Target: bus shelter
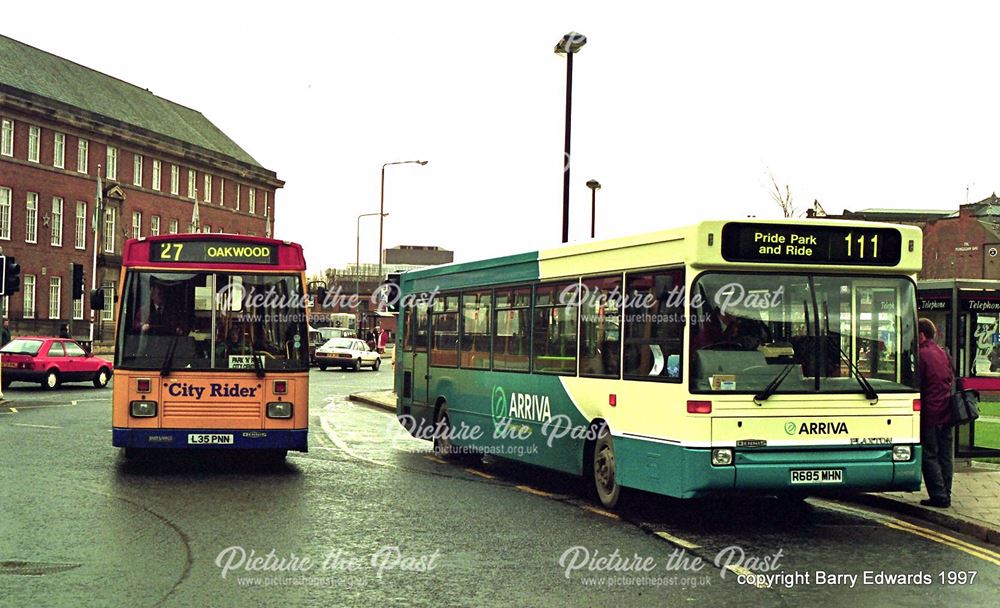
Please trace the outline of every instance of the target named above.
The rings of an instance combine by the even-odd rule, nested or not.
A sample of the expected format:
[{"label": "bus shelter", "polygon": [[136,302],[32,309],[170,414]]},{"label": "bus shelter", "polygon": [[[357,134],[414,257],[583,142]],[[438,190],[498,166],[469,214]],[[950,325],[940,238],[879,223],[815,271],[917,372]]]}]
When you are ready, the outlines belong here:
[{"label": "bus shelter", "polygon": [[943,279],[939,280],[925,280],[918,283],[918,315],[931,319],[938,328],[936,340],[951,356],[956,377],[961,378],[964,388],[980,391],[981,397],[981,418],[973,423],[956,428],[956,455],[962,457],[1000,457],[1000,357],[1000,281],[986,280]]}]

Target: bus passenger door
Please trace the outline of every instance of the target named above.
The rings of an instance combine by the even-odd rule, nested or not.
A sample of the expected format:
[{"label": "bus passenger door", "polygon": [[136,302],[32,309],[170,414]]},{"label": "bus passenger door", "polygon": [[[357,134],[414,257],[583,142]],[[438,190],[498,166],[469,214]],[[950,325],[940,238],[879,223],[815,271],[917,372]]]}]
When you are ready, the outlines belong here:
[{"label": "bus passenger door", "polygon": [[414,350],[407,355],[412,357],[412,399],[415,404],[426,404],[428,399],[429,364],[428,357],[429,320],[428,307],[424,301],[416,305],[414,309],[414,324],[413,328]]}]

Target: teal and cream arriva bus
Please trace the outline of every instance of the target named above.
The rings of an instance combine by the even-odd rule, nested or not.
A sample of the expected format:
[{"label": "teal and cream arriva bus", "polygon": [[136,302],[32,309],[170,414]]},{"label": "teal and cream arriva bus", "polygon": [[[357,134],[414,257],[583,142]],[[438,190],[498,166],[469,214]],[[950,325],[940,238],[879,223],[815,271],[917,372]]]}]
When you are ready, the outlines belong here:
[{"label": "teal and cream arriva bus", "polygon": [[625,487],[685,498],[723,492],[763,492],[797,497],[822,490],[919,490],[920,466],[915,279],[921,263],[921,231],[912,226],[821,220],[779,221],[707,221],[684,228],[406,272],[399,279],[400,324],[395,371],[398,419],[413,435],[432,439],[441,454],[488,453],[590,478],[601,503],[612,508]]}]

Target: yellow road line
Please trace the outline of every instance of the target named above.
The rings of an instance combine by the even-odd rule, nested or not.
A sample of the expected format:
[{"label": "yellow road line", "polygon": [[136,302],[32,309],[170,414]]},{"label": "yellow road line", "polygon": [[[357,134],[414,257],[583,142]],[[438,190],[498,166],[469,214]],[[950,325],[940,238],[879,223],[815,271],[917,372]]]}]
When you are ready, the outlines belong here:
[{"label": "yellow road line", "polygon": [[908,527],[897,525],[891,522],[882,522],[885,526],[910,533],[953,548],[998,566],[1000,566],[1000,559],[991,556],[976,550],[970,549],[966,543],[952,539],[958,542],[950,542],[951,537],[936,534],[931,531],[920,528],[913,529]]},{"label": "yellow road line", "polygon": [[18,411],[16,408],[12,407],[9,408],[9,409],[11,413],[18,413]]},{"label": "yellow road line", "polygon": [[952,536],[899,519],[818,499],[811,499],[829,509],[857,515],[868,519],[872,519],[890,528],[910,533],[961,551],[1000,567],[1000,555],[996,552],[962,540]]},{"label": "yellow road line", "polygon": [[524,492],[535,495],[548,498],[555,498],[554,494],[539,490],[528,486],[523,485],[519,485],[515,488]]},{"label": "yellow road line", "polygon": [[687,541],[663,531],[655,531],[654,534],[673,544],[677,545],[683,548],[692,550],[701,547],[698,545]]},{"label": "yellow road line", "polygon": [[448,462],[444,460],[434,456],[424,456],[425,459],[441,464],[448,464]]},{"label": "yellow road line", "polygon": [[752,571],[742,566],[727,565],[726,569],[732,572],[737,575],[749,576],[753,576],[754,574]]},{"label": "yellow road line", "polygon": [[583,505],[581,508],[592,513],[606,517],[617,520],[621,520],[621,517],[618,515],[605,510],[594,507],[587,505]]},{"label": "yellow road line", "polygon": [[465,471],[477,476],[488,479],[495,479],[495,476],[470,468],[465,468]]}]

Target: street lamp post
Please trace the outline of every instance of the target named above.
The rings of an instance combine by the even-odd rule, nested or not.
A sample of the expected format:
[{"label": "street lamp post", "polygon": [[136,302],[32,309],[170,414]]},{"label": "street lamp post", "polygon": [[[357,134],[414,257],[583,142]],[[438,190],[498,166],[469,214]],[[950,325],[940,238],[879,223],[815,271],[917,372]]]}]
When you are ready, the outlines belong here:
[{"label": "street lamp post", "polygon": [[596,209],[596,191],[600,189],[602,185],[596,180],[592,179],[586,182],[586,186],[592,190],[592,211],[591,234],[591,238],[595,238]]},{"label": "street lamp post", "polygon": [[380,206],[379,247],[379,260],[378,273],[380,278],[382,275],[383,253],[383,220],[386,214],[384,212],[384,195],[385,173],[385,168],[390,165],[407,164],[413,163],[421,165],[425,165],[429,162],[425,160],[410,160],[406,161],[396,161],[382,164],[381,177]]},{"label": "street lamp post", "polygon": [[379,213],[365,213],[367,214],[362,214],[357,217],[356,248],[356,264],[355,268],[356,284],[355,294],[357,298],[360,296],[360,224],[360,219],[364,217],[375,216],[384,216],[389,214]]},{"label": "street lamp post", "polygon": [[584,35],[574,32],[570,32],[562,37],[555,47],[554,52],[558,54],[565,54],[567,61],[566,96],[565,141],[563,162],[564,166],[563,187],[562,243],[568,242],[569,230],[569,201],[570,167],[571,118],[572,88],[573,56],[588,42]]}]

